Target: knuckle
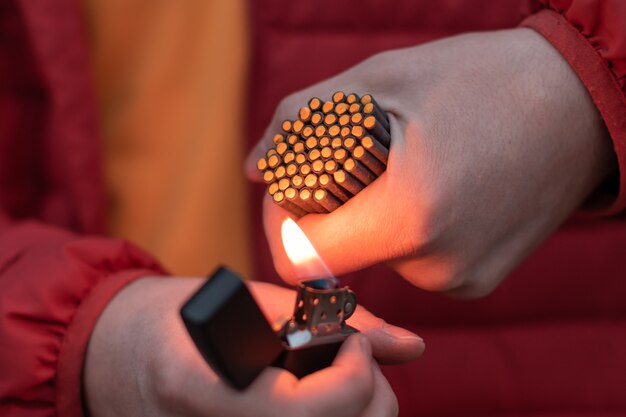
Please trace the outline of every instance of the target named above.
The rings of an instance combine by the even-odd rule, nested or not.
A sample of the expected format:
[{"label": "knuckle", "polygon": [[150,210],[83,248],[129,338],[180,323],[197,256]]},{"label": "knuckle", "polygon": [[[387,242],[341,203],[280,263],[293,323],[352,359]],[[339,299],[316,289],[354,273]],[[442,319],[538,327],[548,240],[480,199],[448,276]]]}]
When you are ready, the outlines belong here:
[{"label": "knuckle", "polygon": [[397,263],[394,266],[398,273],[410,282],[424,290],[440,292],[449,292],[461,287],[465,284],[466,280],[463,274],[458,273],[453,260],[447,258],[439,259],[433,259],[432,257],[424,256]]},{"label": "knuckle", "polygon": [[354,392],[355,401],[359,404],[366,404],[370,402],[375,390],[375,382],[372,370],[370,365],[367,370],[363,369],[358,369],[352,370],[352,374],[349,379],[351,381],[352,388]]},{"label": "knuckle", "polygon": [[182,403],[183,399],[182,391],[181,387],[183,386],[185,377],[177,366],[174,365],[172,361],[164,360],[158,357],[150,364],[154,394],[158,403],[165,405],[170,406]]}]

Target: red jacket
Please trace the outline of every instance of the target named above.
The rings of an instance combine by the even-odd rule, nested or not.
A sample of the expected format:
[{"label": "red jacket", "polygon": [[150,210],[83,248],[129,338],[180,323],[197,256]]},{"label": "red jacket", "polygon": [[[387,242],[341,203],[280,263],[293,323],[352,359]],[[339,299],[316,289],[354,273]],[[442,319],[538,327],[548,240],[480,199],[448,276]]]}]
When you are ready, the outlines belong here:
[{"label": "red jacket", "polygon": [[[296,1],[258,0],[254,2],[254,58],[251,76],[253,118],[249,136],[251,145],[262,133],[281,97],[337,73],[380,50],[409,46],[461,32],[529,26],[543,34],[561,53],[578,74],[600,110],[610,132],[621,165],[621,192],[602,219],[569,221],[516,269],[493,294],[479,301],[457,301],[416,289],[382,266],[346,277],[361,303],[390,322],[406,326],[426,339],[426,355],[409,365],[384,369],[399,399],[401,416],[585,416],[626,415],[626,221],[613,213],[623,212],[626,202],[626,0],[566,0],[539,2],[523,0],[368,0],[339,0]],[[259,206],[253,213],[255,269],[261,278],[273,277],[273,269],[263,233]],[[253,201],[260,201],[264,186],[257,187]]]},{"label": "red jacket", "polygon": [[[153,260],[128,244],[99,236],[104,222],[100,161],[84,31],[77,0],[7,0],[0,3],[0,416],[81,416],[81,371],[87,339],[98,315],[116,291],[139,276],[163,272]],[[424,358],[408,366],[385,369],[399,397],[402,415],[578,415],[588,411],[595,416],[626,412],[626,362],[622,355],[626,340],[626,226],[622,217],[568,223],[528,259],[492,296],[478,302],[458,302],[417,290],[380,267],[361,273],[351,283],[364,305],[393,322],[404,325],[424,335],[430,348]],[[590,91],[610,131],[620,163],[620,193],[607,216],[622,211],[626,201],[626,99],[626,4],[621,0],[563,0],[540,6],[529,0],[416,1],[363,0],[282,2],[259,0],[253,3],[254,43],[251,102],[257,110],[251,121],[251,138],[258,138],[279,99],[289,92],[333,74],[375,52],[394,47],[411,45],[459,32],[513,27],[523,22],[546,36],[572,65]],[[259,206],[252,210],[257,273],[261,277],[275,276],[261,227]],[[298,58],[301,51],[322,51],[327,58],[314,68]],[[255,200],[260,203],[261,187],[252,189]],[[364,42],[362,27],[370,29]]]}]

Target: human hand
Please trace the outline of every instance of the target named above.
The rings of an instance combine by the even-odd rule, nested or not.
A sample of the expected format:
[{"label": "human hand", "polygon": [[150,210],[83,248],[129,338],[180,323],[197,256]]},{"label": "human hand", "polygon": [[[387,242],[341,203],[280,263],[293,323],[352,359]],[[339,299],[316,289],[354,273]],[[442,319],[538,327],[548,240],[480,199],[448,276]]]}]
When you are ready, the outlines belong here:
[{"label": "human hand", "polygon": [[[420,355],[424,348],[422,340],[408,331],[388,325],[362,308],[358,308],[349,324],[360,329],[365,336],[358,334],[345,341],[332,366],[299,380],[287,371],[269,367],[243,392],[236,391],[225,385],[206,363],[189,337],[179,316],[179,307],[203,283],[197,279],[144,278],[123,289],[109,304],[99,319],[93,331],[87,352],[84,373],[84,391],[90,415],[94,417],[123,416],[275,416],[281,413],[291,416],[397,416],[397,402],[392,390],[371,355],[385,362],[399,362],[411,360]],[[274,322],[292,311],[295,292],[266,283],[250,283],[250,288],[270,321]]]},{"label": "human hand", "polygon": [[[609,138],[598,112],[585,89],[569,65],[543,37],[527,28],[458,36],[416,47],[378,54],[336,77],[289,96],[281,103],[262,140],[247,161],[248,176],[258,179],[255,164],[261,150],[267,149],[282,120],[293,116],[311,96],[328,98],[336,90],[371,93],[390,116],[392,141],[386,172],[340,208],[329,214],[310,214],[297,221],[331,271],[338,275],[385,261],[411,283],[428,290],[447,291],[454,296],[475,297],[488,293],[534,248],[574,211],[616,166]],[[302,278],[286,258],[280,236],[280,225],[288,214],[265,197],[264,222],[277,271],[287,282]]]}]

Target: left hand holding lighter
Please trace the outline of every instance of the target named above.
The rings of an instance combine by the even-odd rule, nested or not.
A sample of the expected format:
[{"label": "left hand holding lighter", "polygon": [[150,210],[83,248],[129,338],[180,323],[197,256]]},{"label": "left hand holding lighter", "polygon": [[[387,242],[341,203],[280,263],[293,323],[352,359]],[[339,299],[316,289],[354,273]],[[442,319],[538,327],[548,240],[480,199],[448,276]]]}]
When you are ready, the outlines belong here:
[{"label": "left hand holding lighter", "polygon": [[[293,416],[397,416],[397,402],[392,390],[372,357],[383,363],[406,362],[423,353],[424,343],[419,337],[403,329],[389,325],[359,307],[349,322],[364,334],[352,336],[343,345],[332,366],[299,380],[287,371],[275,368],[267,368],[246,391],[239,392],[229,387],[208,367],[188,335],[178,313],[179,305],[203,283],[197,279],[144,278],[128,286],[113,299],[101,316],[93,332],[85,360],[84,389],[87,407],[93,417],[125,416],[274,416],[278,413]],[[293,306],[294,292],[271,284],[250,283],[250,288],[271,323],[289,315]]]}]

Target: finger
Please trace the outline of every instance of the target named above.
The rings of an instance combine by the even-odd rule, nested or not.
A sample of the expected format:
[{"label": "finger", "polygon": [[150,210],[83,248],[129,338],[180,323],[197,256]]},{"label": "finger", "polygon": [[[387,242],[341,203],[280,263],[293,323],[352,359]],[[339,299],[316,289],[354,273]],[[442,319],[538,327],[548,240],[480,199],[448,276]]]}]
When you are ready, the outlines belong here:
[{"label": "finger", "polygon": [[[409,237],[403,238],[403,233],[410,233],[407,220],[399,211],[400,206],[390,203],[398,200],[389,172],[385,172],[381,176],[336,210],[328,214],[309,214],[296,221],[317,251],[322,260],[333,274],[338,275],[360,269],[407,254],[406,250],[402,245]],[[282,278],[294,284],[299,280],[312,277],[294,267],[286,256],[281,235],[281,227],[288,213],[266,198],[264,206],[264,225],[276,269]]]},{"label": "finger", "polygon": [[395,417],[398,415],[399,409],[397,398],[390,385],[377,364],[374,362],[375,387],[374,396],[370,404],[360,417]]},{"label": "finger", "polygon": [[296,297],[295,291],[280,287],[272,284],[261,282],[247,282],[249,288],[261,308],[267,319],[272,325],[276,329],[280,328],[293,314],[294,304]]},{"label": "finger", "polygon": [[364,336],[357,334],[348,338],[343,344],[336,358],[331,366],[310,375],[302,379],[297,386],[297,395],[296,400],[302,402],[303,407],[317,411],[313,415],[326,416],[359,416],[366,408],[371,401],[376,383],[374,375],[370,344]]},{"label": "finger", "polygon": [[390,324],[372,314],[364,308],[359,306],[353,316],[348,319],[348,323],[363,333],[369,340],[371,344],[373,352],[373,356],[380,362],[386,364],[397,364],[411,361],[422,355],[425,349],[425,344],[422,338],[415,334],[405,329]]},{"label": "finger", "polygon": [[[311,242],[328,268],[333,274],[338,275],[357,270],[379,263],[405,256],[414,249],[406,242],[420,242],[420,230],[426,229],[419,223],[424,220],[419,215],[420,207],[415,204],[422,192],[417,185],[409,185],[411,179],[407,179],[406,172],[411,172],[409,167],[403,165],[407,163],[403,156],[403,143],[399,140],[391,146],[387,170],[373,182],[333,212],[328,214],[311,214],[300,218],[297,222]],[[280,231],[286,212],[273,204],[264,204],[264,223],[275,266],[282,278],[289,282],[294,283],[302,279],[311,278],[292,266],[285,253]],[[397,120],[391,117],[392,129],[400,130]],[[398,192],[406,192],[406,198],[398,199]],[[417,211],[407,216],[407,206],[413,206],[411,210]]]}]

